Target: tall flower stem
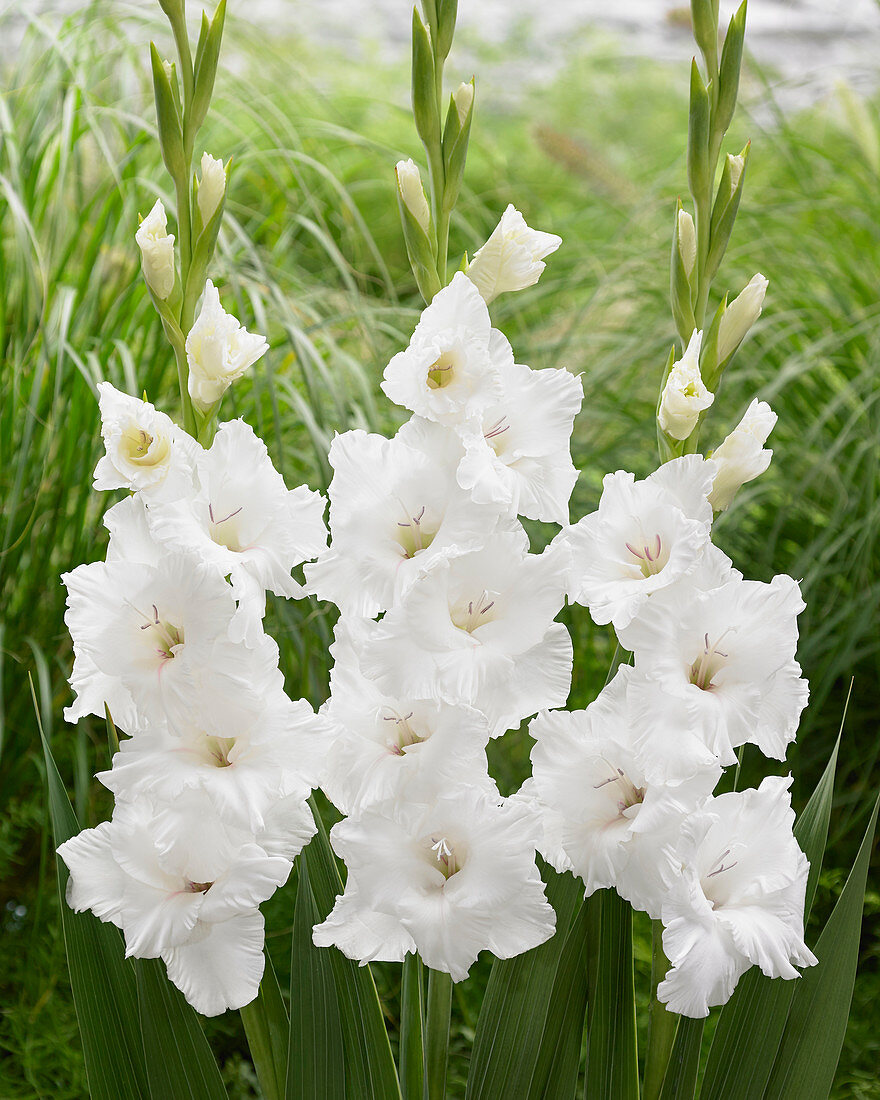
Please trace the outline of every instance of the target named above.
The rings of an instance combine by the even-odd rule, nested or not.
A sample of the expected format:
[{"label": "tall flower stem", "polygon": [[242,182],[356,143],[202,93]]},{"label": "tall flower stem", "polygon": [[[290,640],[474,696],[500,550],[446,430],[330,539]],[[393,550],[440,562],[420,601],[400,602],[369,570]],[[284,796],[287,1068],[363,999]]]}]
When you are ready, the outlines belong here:
[{"label": "tall flower stem", "polygon": [[446,1093],[446,1082],[450,1018],[452,994],[452,980],[450,975],[446,973],[430,970],[428,984],[426,1059],[427,1073],[427,1100],[444,1100]]},{"label": "tall flower stem", "polygon": [[657,987],[666,974],[669,964],[662,948],[662,923],[655,920],[652,924],[652,959],[648,1041],[642,1094],[643,1100],[656,1100],[660,1095],[679,1019],[677,1015],[668,1011],[657,998]]},{"label": "tall flower stem", "polygon": [[406,954],[403,964],[401,1000],[400,1073],[402,1100],[424,1100],[425,1090],[424,1006],[423,979],[423,964],[418,954]]}]

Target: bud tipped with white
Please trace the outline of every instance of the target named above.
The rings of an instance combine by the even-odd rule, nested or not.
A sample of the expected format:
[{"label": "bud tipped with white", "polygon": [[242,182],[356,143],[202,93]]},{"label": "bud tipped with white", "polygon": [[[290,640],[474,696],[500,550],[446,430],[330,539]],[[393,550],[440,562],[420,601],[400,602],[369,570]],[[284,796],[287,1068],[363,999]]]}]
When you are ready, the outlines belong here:
[{"label": "bud tipped with white", "polygon": [[142,268],[145,280],[153,294],[160,300],[166,300],[173,290],[175,282],[174,236],[167,233],[167,219],[162,200],[157,200],[147,217],[142,220],[135,235],[141,254]]},{"label": "bud tipped with white", "polygon": [[740,294],[727,308],[720,322],[718,342],[718,362],[723,363],[733,354],[761,313],[768,282],[766,278],[759,273],[754,276]]},{"label": "bud tipped with white", "polygon": [[197,200],[203,227],[208,224],[216,212],[225,194],[227,180],[225,168],[222,161],[204,152],[201,161],[201,178],[198,184]]},{"label": "bud tipped with white", "polygon": [[697,246],[695,227],[692,216],[686,211],[682,209],[678,212],[677,230],[678,234],[678,246],[683,268],[688,279],[692,276],[696,260]]},{"label": "bud tipped with white", "polygon": [[714,400],[714,396],[703,383],[700,371],[699,358],[703,331],[694,331],[682,359],[672,365],[661,398],[658,414],[659,427],[668,435],[677,440],[684,440],[690,435],[696,426],[701,412],[710,406]]},{"label": "bud tipped with white", "polygon": [[730,175],[730,192],[733,193],[737,188],[745,166],[745,156],[742,154],[727,154],[727,163]]},{"label": "bud tipped with white", "polygon": [[474,100],[474,85],[472,81],[467,83],[462,82],[452,94],[459,120],[460,127],[464,126]]},{"label": "bud tipped with white", "polygon": [[211,280],[207,280],[200,312],[186,340],[185,348],[189,369],[188,390],[194,404],[204,411],[219,401],[228,386],[237,379],[267,351],[269,345],[263,336],[250,333],[222,308],[217,290]]},{"label": "bud tipped with white", "polygon": [[535,284],[545,268],[543,258],[556,250],[562,242],[562,238],[554,234],[533,230],[528,226],[520,212],[511,204],[505,210],[498,225],[488,240],[477,252],[466,270],[466,274],[476,286],[485,302],[489,303],[501,293],[523,289]]},{"label": "bud tipped with white", "polygon": [[754,399],[739,424],[710,456],[718,467],[708,499],[716,513],[727,509],[741,485],[756,478],[768,468],[772,455],[772,450],[762,448],[777,420],[777,416],[767,403]]},{"label": "bud tipped with white", "polygon": [[409,212],[415,219],[426,235],[430,233],[430,211],[418,168],[414,161],[411,159],[399,161],[396,166],[397,185],[401,201]]}]

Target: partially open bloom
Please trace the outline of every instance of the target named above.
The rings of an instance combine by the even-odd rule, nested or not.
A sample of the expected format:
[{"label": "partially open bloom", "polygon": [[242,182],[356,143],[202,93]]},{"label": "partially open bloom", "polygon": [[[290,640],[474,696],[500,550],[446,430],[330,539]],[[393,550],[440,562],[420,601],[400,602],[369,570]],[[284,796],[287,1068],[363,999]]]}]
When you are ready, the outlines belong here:
[{"label": "partially open bloom", "polygon": [[216,212],[225,193],[227,180],[225,168],[222,161],[204,152],[201,161],[201,177],[199,181],[197,199],[202,225],[206,226]]},{"label": "partially open bloom", "polygon": [[769,583],[745,581],[735,572],[725,583],[704,591],[684,581],[673,589],[655,593],[629,627],[619,632],[621,644],[634,652],[636,674],[629,688],[629,699],[642,742],[647,773],[657,780],[683,778],[701,754],[710,753],[724,765],[735,763],[734,748],[747,742],[756,744],[767,755],[782,759],[795,732],[809,693],[795,658],[797,639],[797,616],[804,606],[796,581],[782,574]]},{"label": "partially open bloom", "polygon": [[397,185],[401,200],[426,234],[429,232],[431,215],[418,168],[412,158],[399,161],[396,166]]},{"label": "partially open bloom", "polygon": [[718,361],[722,363],[732,355],[760,315],[769,280],[759,273],[754,276],[743,290],[726,309],[719,326],[718,339]]},{"label": "partially open bloom", "polygon": [[194,805],[190,824],[203,826],[189,830],[176,826],[172,849],[159,839],[155,807],[148,798],[118,806],[113,819],[68,840],[57,850],[71,871],[66,900],[77,913],[89,909],[101,920],[114,922],[124,933],[127,956],[164,959],[170,979],[201,1014],[212,1016],[247,1004],[256,996],[263,971],[263,919],[257,907],[286,881],[292,866],[289,860],[270,855],[247,834],[236,832],[205,816],[204,807]]},{"label": "partially open bloom", "polygon": [[412,418],[392,439],[355,429],[334,437],[328,459],[335,473],[329,486],[331,545],[314,564],[305,568],[309,592],[336,604],[344,614],[372,616],[389,608],[423,569],[439,558],[453,556],[479,547],[494,528],[503,509],[477,503],[456,482],[456,470],[464,452],[456,433],[421,418]]},{"label": "partially open bloom", "polygon": [[167,233],[167,220],[163,202],[157,200],[147,217],[142,220],[135,235],[141,254],[142,268],[145,280],[150,289],[159,300],[166,300],[173,290],[175,281],[174,236]]},{"label": "partially open bloom", "polygon": [[317,947],[335,945],[349,957],[366,963],[376,959],[401,962],[407,952],[418,952],[428,967],[451,974],[454,981],[464,980],[481,950],[488,950],[500,958],[511,958],[549,939],[555,928],[555,912],[545,899],[544,886],[535,864],[535,827],[525,807],[465,786],[429,805],[394,801],[378,804],[333,826],[331,844],[348,866],[347,887],[326,920],[314,928],[313,939]]},{"label": "partially open bloom", "polygon": [[605,475],[598,509],[562,531],[553,544],[568,555],[568,590],[571,599],[588,607],[595,622],[603,626],[611,621],[618,630],[627,626],[652,595],[692,572],[705,553],[718,552],[709,542],[713,512],[707,500],[716,466],[697,455],[688,455],[669,461],[643,481],[635,481],[634,474],[622,471]]},{"label": "partially open bloom", "polygon": [[740,976],[754,964],[768,977],[798,978],[795,965],[813,965],[818,961],[803,941],[805,891],[809,865],[792,833],[793,817],[788,790],[791,777],[766,777],[759,788],[722,795],[711,799],[684,824],[679,841],[671,854],[676,866],[668,885],[668,896],[663,906],[663,947],[672,967],[658,987],[658,998],[673,1012],[693,1017],[705,1017],[711,1007],[728,1001]]},{"label": "partially open bloom", "polygon": [[738,490],[743,484],[756,478],[768,468],[772,455],[772,450],[764,449],[764,445],[777,420],[777,416],[767,403],[753,399],[740,423],[711,454],[711,459],[717,466],[717,471],[708,500],[715,511],[723,511],[729,506]]},{"label": "partially open bloom", "polygon": [[529,554],[526,533],[518,526],[489,536],[482,549],[434,563],[413,582],[404,596],[373,629],[373,635],[362,656],[363,672],[376,679],[383,691],[470,705],[486,714],[495,737],[543,707],[563,706],[570,688],[572,661],[571,640],[565,627],[552,621],[564,602],[563,572],[557,557]]},{"label": "partially open bloom", "polygon": [[303,595],[302,587],[291,576],[292,568],[315,556],[326,547],[326,529],[323,522],[324,498],[304,485],[288,491],[280,473],[274,467],[264,443],[243,420],[222,423],[209,450],[200,452],[196,461],[199,490],[174,503],[155,507],[149,512],[151,528],[158,542],[193,553],[221,577],[229,577],[239,606],[230,624],[230,638],[254,646],[260,644],[266,590],[293,598]]},{"label": "partially open bloom", "polygon": [[715,395],[708,391],[702,380],[699,362],[702,332],[694,330],[682,359],[673,364],[662,393],[658,414],[660,428],[674,439],[683,440],[689,436],[696,426],[700,413],[711,405]]},{"label": "partially open bloom", "polygon": [[236,380],[268,350],[268,343],[264,337],[247,331],[236,319],[222,308],[217,290],[211,280],[207,280],[200,312],[186,339],[186,352],[189,369],[188,389],[193,402],[201,409],[207,409],[219,401],[226,389]]},{"label": "partially open bloom", "polygon": [[331,801],[345,814],[352,814],[373,803],[389,799],[425,802],[457,783],[495,788],[489,777],[485,748],[490,736],[486,716],[471,707],[385,693],[361,671],[360,658],[370,636],[368,621],[342,618],[335,627],[335,643],[329,648],[335,664],[331,672],[331,695],[320,711],[332,734],[326,752],[326,772],[322,786]]},{"label": "partially open bloom", "polygon": [[583,395],[581,380],[563,369],[532,370],[526,366],[511,362],[501,369],[502,395],[480,415],[458,426],[466,452],[458,470],[458,482],[470,491],[475,501],[497,503],[526,518],[561,523],[568,522],[568,502],[577,477],[570,455],[570,441],[574,419],[581,406]]},{"label": "partially open bloom", "polygon": [[108,381],[98,383],[101,429],[106,452],[95,468],[94,487],[100,490],[126,488],[148,494],[151,500],[173,498],[191,490],[193,482],[193,465],[200,448],[196,442],[184,432],[165,414],[156,410],[153,405],[118,391]]},{"label": "partially open bloom", "polygon": [[382,389],[391,400],[430,420],[453,426],[469,416],[479,415],[500,393],[500,369],[513,359],[510,346],[503,334],[492,328],[486,305],[471,281],[459,271],[448,286],[439,291],[422,314],[407,349],[394,356],[386,368]]},{"label": "partially open bloom", "polygon": [[465,272],[487,303],[503,292],[520,290],[531,286],[537,282],[545,267],[543,260],[563,243],[560,236],[530,229],[520,212],[511,204],[505,210],[498,225],[486,243],[477,251]]}]

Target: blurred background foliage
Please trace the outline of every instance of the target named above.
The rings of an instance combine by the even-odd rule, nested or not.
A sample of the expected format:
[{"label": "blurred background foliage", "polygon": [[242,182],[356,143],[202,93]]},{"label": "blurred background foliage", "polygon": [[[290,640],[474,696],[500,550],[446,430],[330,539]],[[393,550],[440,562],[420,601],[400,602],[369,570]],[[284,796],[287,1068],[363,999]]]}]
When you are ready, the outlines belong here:
[{"label": "blurred background foliage", "polygon": [[[163,25],[121,5],[91,5],[63,24],[35,21],[15,56],[3,59],[0,99],[0,919],[0,1097],[80,1098],[87,1093],[64,957],[35,716],[27,678],[32,677],[43,723],[84,827],[108,815],[110,800],[91,776],[109,760],[103,723],[64,724],[71,654],[59,573],[105,554],[101,512],[118,497],[91,490],[91,475],[101,450],[94,384],[104,377],[175,415],[175,367],[139,274],[133,230],[158,196],[172,206],[159,157],[145,61],[149,36],[170,53]],[[879,770],[878,532],[880,528],[880,129],[876,104],[847,93],[798,113],[775,110],[771,82],[751,63],[727,148],[753,141],[745,201],[718,285],[735,295],[758,269],[771,281],[764,315],[741,350],[707,421],[705,446],[719,443],[757,393],[779,413],[772,466],[717,523],[717,540],[747,575],[764,581],[783,571],[803,580],[800,657],[813,698],[786,764],[795,771],[794,806],[803,806],[833,746],[851,682],[830,842],[814,919],[825,921],[852,861]],[[326,451],[333,433],[355,426],[391,433],[402,418],[377,389],[387,359],[407,341],[420,308],[399,229],[392,165],[418,151],[408,103],[408,65],[353,63],[323,46],[262,32],[232,19],[204,148],[234,163],[215,281],[243,324],[269,335],[272,350],[228,396],[224,417],[245,416],[263,437],[288,483],[327,487]],[[586,396],[572,442],[581,476],[572,500],[573,519],[595,508],[604,473],[623,467],[644,477],[656,464],[652,410],[673,332],[667,299],[668,255],[675,197],[683,190],[687,68],[621,58],[611,42],[582,40],[552,82],[510,99],[480,85],[466,185],[452,230],[451,255],[479,247],[511,200],[534,226],[565,238],[537,288],[499,300],[492,313],[523,362],[581,372]],[[835,1097],[879,1098],[880,895],[869,877],[861,970]],[[330,609],[311,602],[277,602],[267,625],[280,642],[289,691],[320,705],[326,695]],[[576,642],[572,707],[586,705],[602,683],[612,647],[610,633],[577,607],[565,615]],[[258,1096],[237,1014],[207,1023],[233,1097]],[[489,961],[481,958],[471,982],[456,988],[450,1090],[458,1096]],[[518,785],[528,768],[529,738],[520,731],[492,745],[492,766],[505,793]],[[291,907],[287,890],[265,907],[276,969],[283,976]],[[378,967],[381,990],[394,1014],[400,968]],[[756,751],[744,759],[745,782],[755,784],[768,767]],[[650,934],[638,922],[637,965],[647,979]]]}]

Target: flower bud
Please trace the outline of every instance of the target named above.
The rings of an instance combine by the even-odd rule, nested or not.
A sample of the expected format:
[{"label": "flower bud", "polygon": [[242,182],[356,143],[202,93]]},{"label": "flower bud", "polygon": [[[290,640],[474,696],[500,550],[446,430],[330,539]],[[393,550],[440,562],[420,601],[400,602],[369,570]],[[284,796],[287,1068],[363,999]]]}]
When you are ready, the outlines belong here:
[{"label": "flower bud", "polygon": [[222,308],[217,290],[211,280],[207,280],[200,312],[186,340],[185,348],[189,370],[188,390],[194,404],[203,411],[217,403],[230,384],[237,379],[267,351],[269,345],[263,336],[250,333]]},{"label": "flower bud", "polygon": [[736,299],[728,306],[720,323],[718,342],[718,361],[723,364],[731,357],[761,313],[763,302],[769,281],[759,273],[754,276]]},{"label": "flower bud", "polygon": [[474,86],[473,81],[465,83],[463,81],[452,94],[458,116],[460,126],[463,127],[466,121],[474,99]]},{"label": "flower bud", "polygon": [[222,161],[204,152],[201,161],[201,178],[198,184],[197,200],[203,226],[207,226],[216,212],[224,196],[226,187],[226,171]]},{"label": "flower bud", "polygon": [[679,209],[678,214],[677,228],[678,234],[678,246],[684,271],[689,281],[692,275],[696,261],[697,245],[695,227],[693,219],[689,212]]},{"label": "flower bud", "polygon": [[709,457],[717,464],[718,468],[708,499],[714,511],[719,512],[728,508],[740,486],[756,478],[768,468],[773,452],[762,448],[778,418],[767,403],[754,399],[737,427]]},{"label": "flower bud", "polygon": [[543,258],[556,250],[563,241],[560,236],[531,229],[519,211],[511,204],[505,210],[498,225],[486,243],[479,249],[466,269],[466,274],[476,286],[484,300],[489,303],[501,293],[523,289],[536,283],[545,267]]},{"label": "flower bud", "polygon": [[682,359],[674,364],[670,371],[662,394],[658,411],[658,421],[661,429],[669,436],[677,440],[685,440],[693,431],[697,424],[700,413],[712,404],[715,396],[705,387],[700,372],[699,359],[702,331],[694,331]]},{"label": "flower bud", "polygon": [[173,82],[175,78],[175,67],[168,59],[162,59],[162,66],[169,81],[169,82]]},{"label": "flower bud", "polygon": [[408,211],[414,218],[425,234],[429,234],[431,217],[428,203],[422,183],[419,170],[411,158],[405,161],[399,161],[396,166],[396,172],[398,189],[401,200]]},{"label": "flower bud", "polygon": [[147,217],[142,220],[135,235],[137,244],[140,248],[143,274],[148,286],[157,299],[165,301],[174,289],[175,279],[174,236],[167,233],[167,219],[162,200],[157,200]]}]

